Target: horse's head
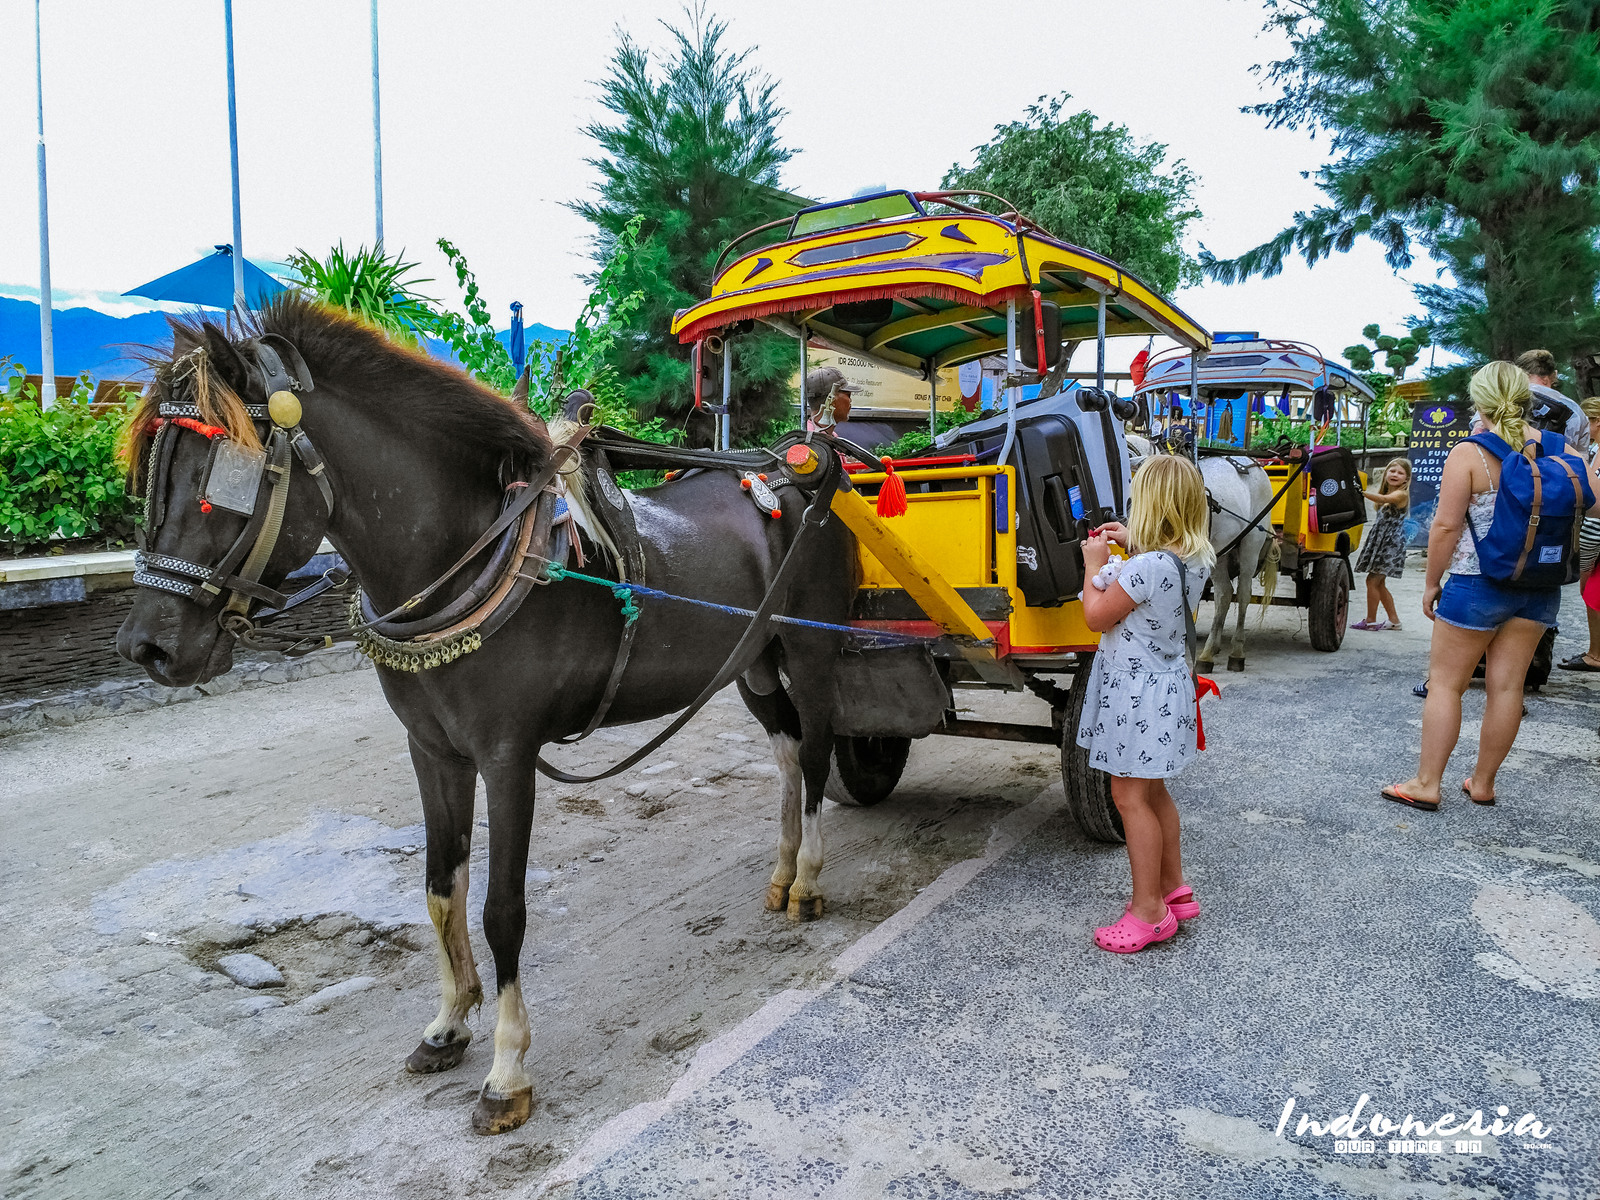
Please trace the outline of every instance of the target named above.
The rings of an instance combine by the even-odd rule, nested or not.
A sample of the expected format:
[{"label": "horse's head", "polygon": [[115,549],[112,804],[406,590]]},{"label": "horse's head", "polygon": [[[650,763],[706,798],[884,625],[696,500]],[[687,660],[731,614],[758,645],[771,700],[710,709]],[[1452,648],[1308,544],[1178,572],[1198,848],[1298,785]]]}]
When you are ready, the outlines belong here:
[{"label": "horse's head", "polygon": [[315,555],[329,523],[331,494],[307,468],[321,465],[299,425],[299,396],[310,390],[311,378],[294,346],[271,335],[235,340],[214,324],[175,324],[171,360],[157,360],[154,379],[130,425],[125,445],[131,485],[147,502],[136,574],[137,598],[116,639],[119,654],[142,667],[156,683],[179,687],[209,680],[231,668],[235,634],[249,629],[251,611],[274,607],[284,578]]}]

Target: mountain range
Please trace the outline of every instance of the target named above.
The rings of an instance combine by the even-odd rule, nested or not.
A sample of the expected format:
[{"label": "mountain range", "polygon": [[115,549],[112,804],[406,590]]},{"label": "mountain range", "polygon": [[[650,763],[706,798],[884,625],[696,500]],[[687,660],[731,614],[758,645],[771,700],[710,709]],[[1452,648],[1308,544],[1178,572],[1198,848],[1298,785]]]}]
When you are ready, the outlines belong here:
[{"label": "mountain range", "polygon": [[[98,379],[134,378],[140,365],[126,356],[124,346],[165,344],[170,338],[164,313],[152,311],[119,318],[90,308],[67,308],[53,311],[53,334],[56,375],[76,375],[86,371]],[[39,307],[36,301],[0,297],[0,356],[25,365],[29,373],[39,373],[40,349]],[[524,329],[527,342],[564,342],[570,333],[538,323],[528,323]],[[454,362],[455,356],[443,342],[426,338],[430,354]],[[509,347],[510,332],[500,331],[496,338]]]}]

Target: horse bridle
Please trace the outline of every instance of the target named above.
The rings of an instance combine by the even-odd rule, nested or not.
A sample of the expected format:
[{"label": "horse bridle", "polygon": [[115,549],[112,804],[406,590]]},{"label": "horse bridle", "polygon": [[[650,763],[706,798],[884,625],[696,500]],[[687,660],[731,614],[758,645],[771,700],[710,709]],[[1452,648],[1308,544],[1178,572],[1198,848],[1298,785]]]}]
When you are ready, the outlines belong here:
[{"label": "horse bridle", "polygon": [[[321,456],[301,426],[302,406],[296,394],[314,390],[310,373],[294,344],[279,335],[264,334],[239,346],[253,352],[267,404],[243,404],[250,419],[270,425],[259,456],[235,447],[231,454],[246,459],[245,471],[258,471],[256,486],[233,493],[248,496],[248,506],[229,509],[249,518],[243,531],[213,567],[148,550],[166,517],[167,480],[178,431],[190,430],[212,440],[211,458],[198,497],[202,511],[210,511],[211,480],[229,442],[227,429],[203,424],[198,404],[173,400],[172,389],[196,373],[205,354],[203,347],[177,360],[157,385],[163,393],[146,471],[147,518],[135,559],[134,584],[171,593],[207,608],[226,593],[217,624],[252,649],[277,650],[291,657],[334,642],[332,634],[301,637],[271,633],[260,626],[348,580],[347,570],[331,569],[310,585],[289,596],[260,582],[280,535],[293,473],[291,450],[320,489],[329,521],[334,513],[334,496]],[[566,459],[576,460],[579,446],[592,427],[582,423],[566,441],[555,446],[547,464],[529,480],[512,481],[501,514],[455,564],[422,590],[389,612],[351,624],[349,634],[378,630],[392,638],[437,638],[440,625],[495,629],[515,612],[529,581],[519,578],[523,556],[498,553],[466,594],[434,617],[401,621],[497,539],[518,540],[513,526],[543,500],[542,521],[535,517],[533,526],[547,532],[554,496],[547,490]],[[251,605],[258,600],[271,606],[251,616]],[[516,578],[509,596],[501,585]]]},{"label": "horse bridle", "polygon": [[[224,428],[204,424],[198,404],[173,398],[176,388],[203,368],[204,347],[180,357],[157,383],[162,395],[146,473],[147,518],[135,558],[134,584],[180,596],[206,608],[226,596],[217,620],[223,629],[246,640],[257,630],[249,611],[255,600],[271,606],[267,617],[282,613],[345,581],[345,572],[333,571],[290,597],[260,581],[279,539],[290,492],[295,457],[319,488],[329,521],[334,513],[333,491],[323,461],[301,424],[302,406],[297,393],[309,393],[315,387],[302,357],[288,340],[268,333],[243,344],[241,350],[252,351],[267,403],[242,405],[252,421],[268,426],[263,451],[255,452],[235,446]],[[168,477],[177,440],[187,430],[211,441],[210,455],[197,500],[203,512],[210,512],[214,493],[222,507],[248,518],[245,527],[217,564],[207,565],[149,550],[167,516]]]}]

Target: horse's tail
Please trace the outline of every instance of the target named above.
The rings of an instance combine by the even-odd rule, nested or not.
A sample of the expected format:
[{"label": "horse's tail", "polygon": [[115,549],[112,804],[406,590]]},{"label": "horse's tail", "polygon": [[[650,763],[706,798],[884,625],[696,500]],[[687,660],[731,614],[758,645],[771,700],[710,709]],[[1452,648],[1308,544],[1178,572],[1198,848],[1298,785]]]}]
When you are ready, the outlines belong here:
[{"label": "horse's tail", "polygon": [[1273,604],[1279,577],[1279,567],[1282,555],[1281,542],[1276,536],[1268,538],[1263,554],[1262,571],[1263,590],[1260,614],[1258,618],[1258,629],[1262,626],[1269,609]]}]

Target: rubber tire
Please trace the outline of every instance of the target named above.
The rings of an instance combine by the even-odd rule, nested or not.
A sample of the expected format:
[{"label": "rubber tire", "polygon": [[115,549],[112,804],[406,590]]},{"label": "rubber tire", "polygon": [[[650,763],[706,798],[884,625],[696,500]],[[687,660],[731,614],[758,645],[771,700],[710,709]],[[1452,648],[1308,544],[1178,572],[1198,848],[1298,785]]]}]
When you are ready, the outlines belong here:
[{"label": "rubber tire", "polygon": [[1117,844],[1125,841],[1121,818],[1111,795],[1110,776],[1090,766],[1088,751],[1077,744],[1076,737],[1094,665],[1094,655],[1080,655],[1062,718],[1061,760],[1063,781],[1068,810],[1079,829],[1089,840]]},{"label": "rubber tire", "polygon": [[835,736],[828,777],[824,792],[826,797],[846,806],[867,807],[878,804],[893,792],[907,763],[911,739],[900,737],[853,737]]},{"label": "rubber tire", "polygon": [[1311,645],[1316,651],[1331,652],[1339,650],[1347,627],[1349,599],[1349,577],[1344,560],[1338,557],[1329,556],[1316,560],[1313,565],[1309,591],[1308,620]]}]

